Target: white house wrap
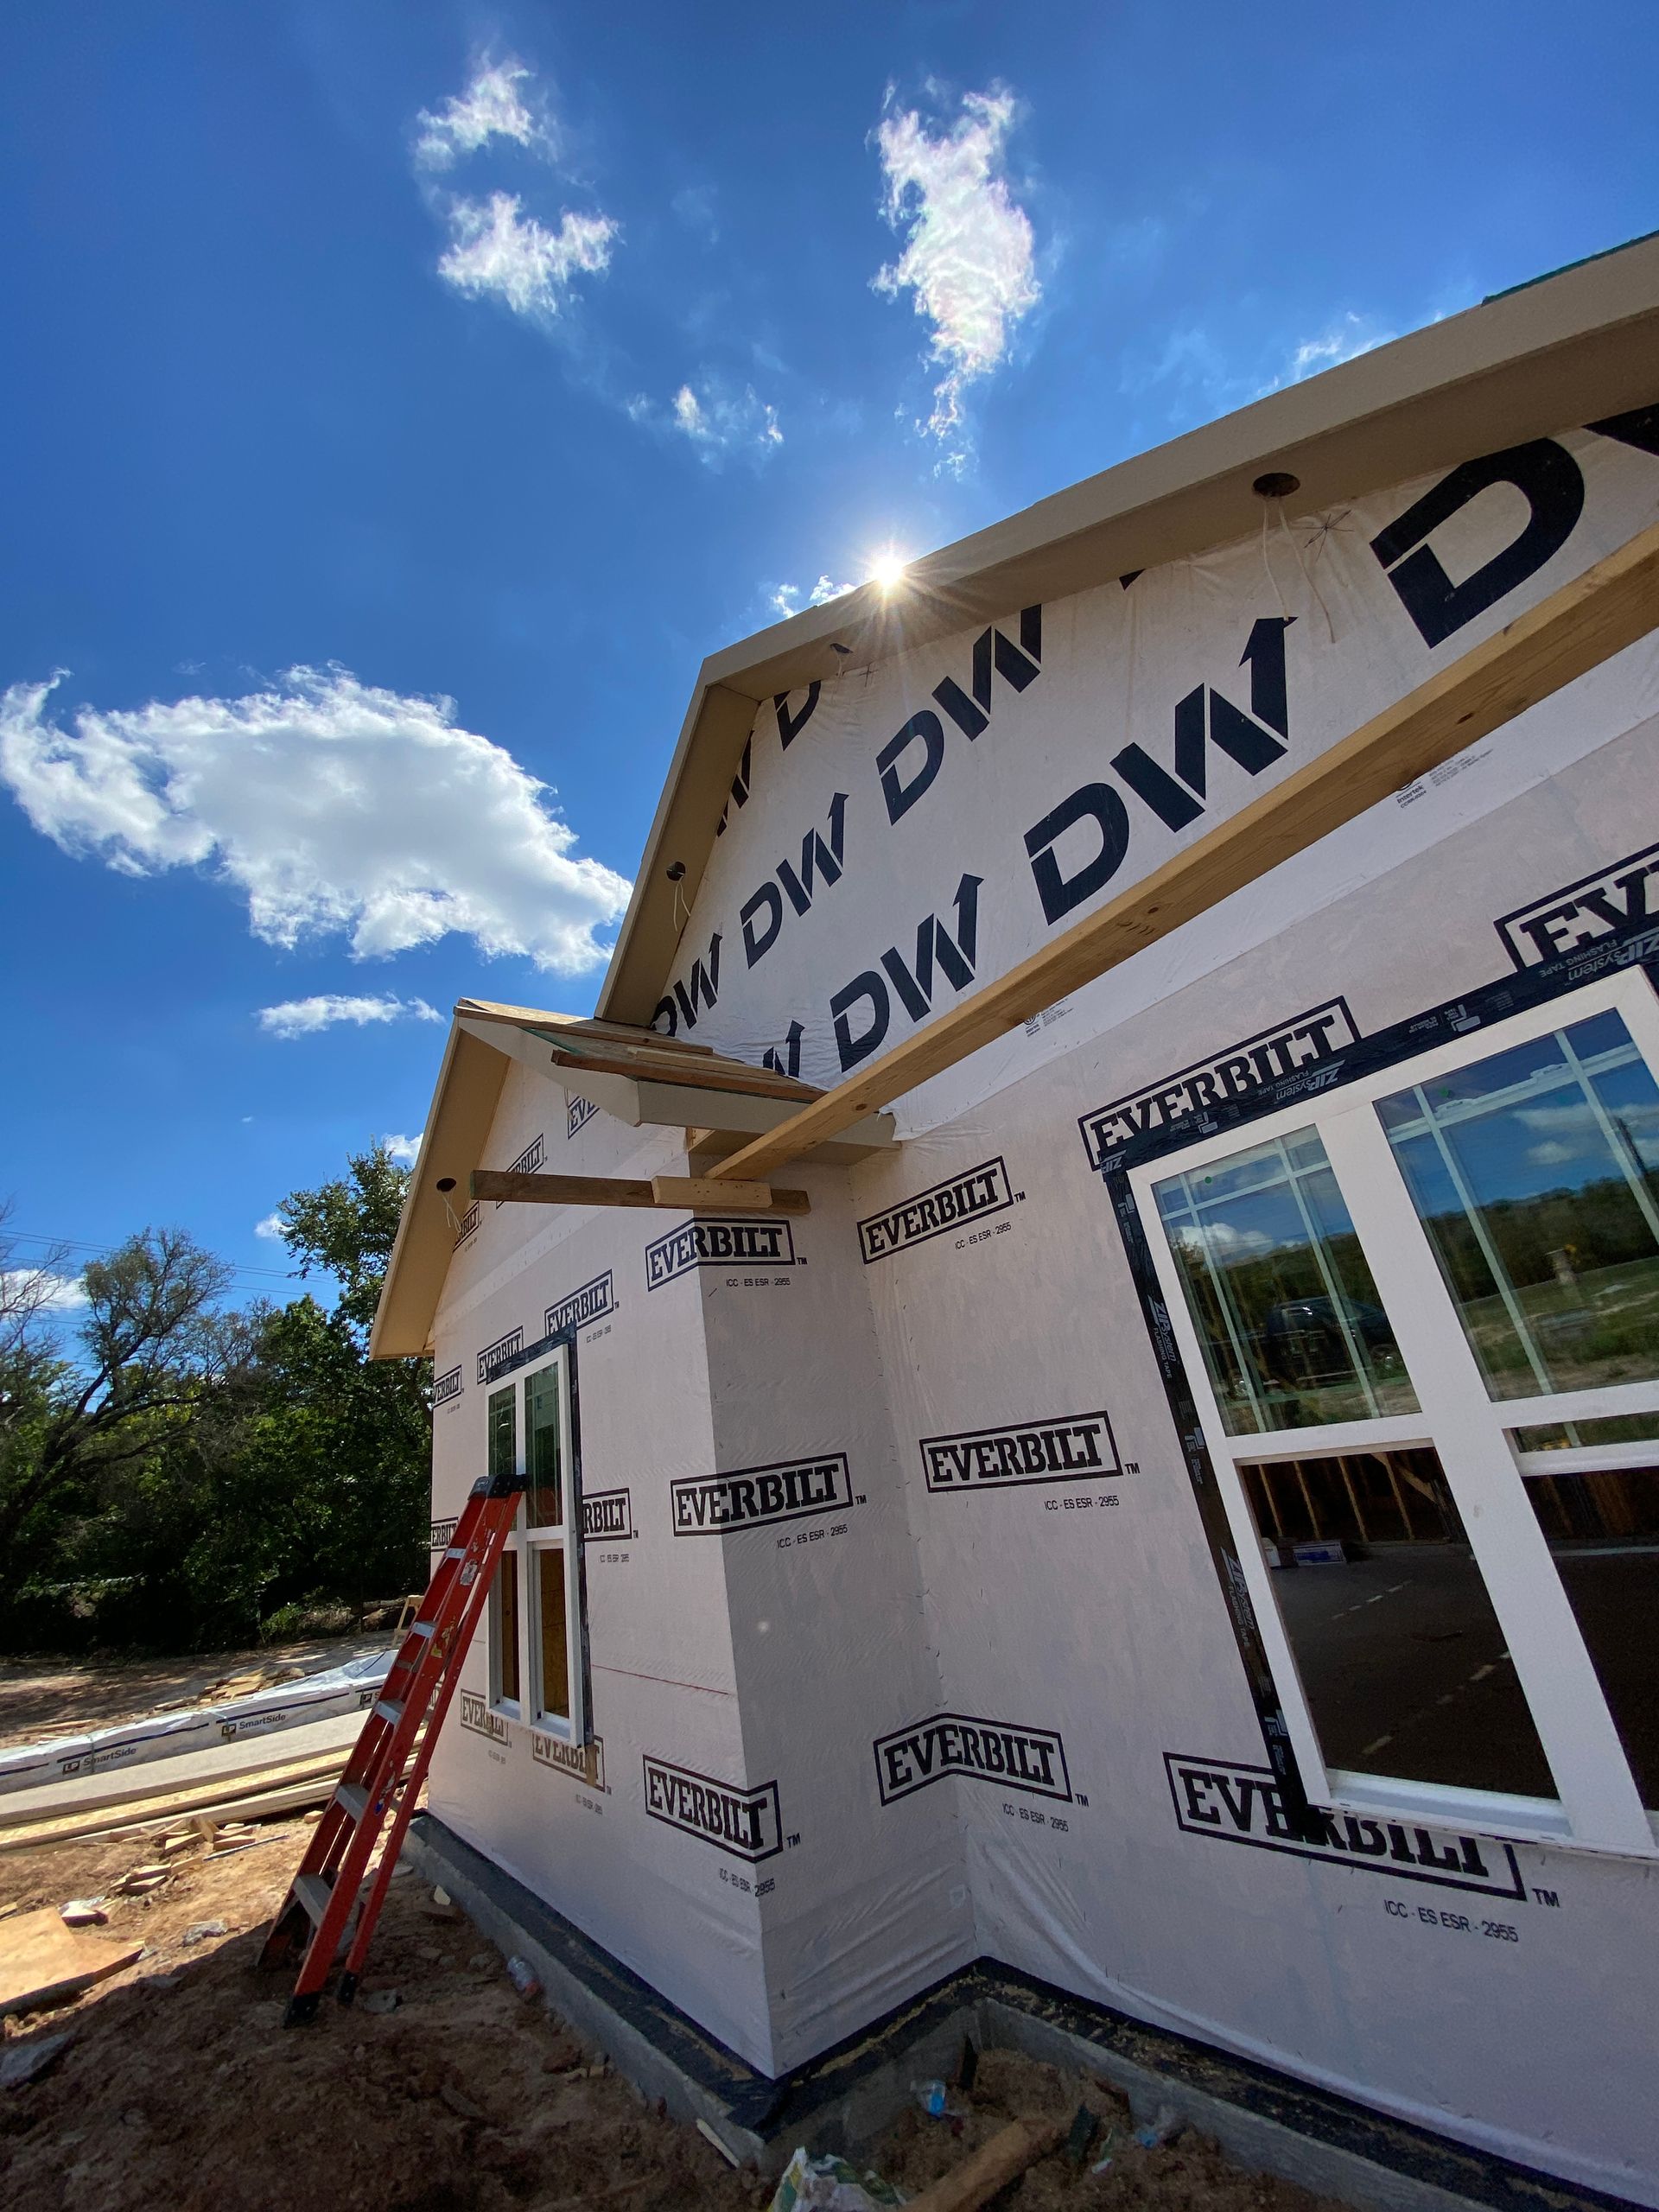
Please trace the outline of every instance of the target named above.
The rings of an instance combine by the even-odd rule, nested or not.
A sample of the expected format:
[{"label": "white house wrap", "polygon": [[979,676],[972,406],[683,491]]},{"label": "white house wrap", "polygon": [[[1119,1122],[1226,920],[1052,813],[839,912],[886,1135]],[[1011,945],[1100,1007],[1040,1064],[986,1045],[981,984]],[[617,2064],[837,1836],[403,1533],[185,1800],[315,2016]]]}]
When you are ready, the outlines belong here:
[{"label": "white house wrap", "polygon": [[[376,1344],[435,1357],[435,1537],[494,1450],[530,1452],[531,1378],[557,1370],[562,1491],[529,1507],[514,1586],[432,1769],[433,1812],[757,2067],[779,2075],[982,1955],[1565,2177],[1659,2205],[1659,2104],[1635,2088],[1654,2060],[1659,1571],[1659,647],[1650,637],[895,1106],[895,1140],[846,1166],[808,1154],[773,1178],[810,1194],[804,1216],[466,1205],[465,1173],[535,1156],[546,1173],[640,1179],[688,1171],[684,1127],[628,1123],[522,1055],[448,1155],[442,1097],[416,1179],[463,1179],[420,1303],[412,1208]],[[772,693],[798,625],[724,658],[715,707],[758,691],[720,831],[692,852],[667,800],[601,1014],[829,1088],[953,1006],[1659,518],[1659,248],[1644,246],[1496,304],[1236,418],[1230,531],[1176,549],[1147,495],[1144,563],[1010,598],[1001,615],[835,657],[836,608],[804,618],[826,672]],[[1063,577],[1067,534],[1029,524],[1003,566]],[[1341,495],[1252,499],[1269,467],[1325,484],[1347,453],[1357,480]],[[690,913],[651,936],[683,858]]]}]

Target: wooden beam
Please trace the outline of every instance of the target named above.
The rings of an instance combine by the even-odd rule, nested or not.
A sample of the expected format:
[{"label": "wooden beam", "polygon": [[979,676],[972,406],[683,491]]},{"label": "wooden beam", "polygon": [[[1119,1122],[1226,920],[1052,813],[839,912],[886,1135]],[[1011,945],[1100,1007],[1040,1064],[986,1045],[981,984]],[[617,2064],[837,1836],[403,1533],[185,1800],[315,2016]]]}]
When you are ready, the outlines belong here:
[{"label": "wooden beam", "polygon": [[734,1062],[699,1060],[691,1061],[639,1048],[613,1053],[558,1039],[551,1046],[552,1062],[578,1079],[585,1072],[620,1075],[639,1081],[655,1079],[735,1096],[753,1096],[806,1103],[823,1095],[813,1087],[767,1070]]},{"label": "wooden beam", "polygon": [[649,1042],[656,1048],[672,1052],[712,1055],[714,1047],[681,1039],[671,1039],[661,1033],[641,1027],[502,1003],[464,998],[455,1002],[455,1014],[486,1021],[557,1029],[572,1029],[599,1040],[607,1039],[624,1044]]},{"label": "wooden beam", "polygon": [[653,1177],[651,1184],[658,1205],[682,1208],[766,1211],[803,1215],[810,1211],[810,1195],[804,1192],[776,1190],[763,1181],[712,1180],[704,1176]]},{"label": "wooden beam", "polygon": [[469,1178],[469,1196],[475,1200],[597,1207],[652,1208],[681,1211],[701,1208],[801,1214],[810,1211],[810,1195],[800,1190],[774,1190],[763,1182],[748,1180],[734,1187],[727,1182],[710,1184],[706,1178],[659,1178],[653,1180],[546,1174],[526,1174],[475,1169]]},{"label": "wooden beam", "polygon": [[1659,524],[1655,524],[1486,639],[993,982],[787,1120],[709,1168],[711,1179],[758,1179],[894,1100],[1168,934],[1645,635],[1659,620]]}]

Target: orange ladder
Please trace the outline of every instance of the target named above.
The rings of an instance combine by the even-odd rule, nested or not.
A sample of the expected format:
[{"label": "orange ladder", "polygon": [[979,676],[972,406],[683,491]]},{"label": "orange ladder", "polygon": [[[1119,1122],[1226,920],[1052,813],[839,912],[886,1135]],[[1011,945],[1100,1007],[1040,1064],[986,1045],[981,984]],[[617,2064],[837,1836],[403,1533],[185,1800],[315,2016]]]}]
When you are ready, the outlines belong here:
[{"label": "orange ladder", "polygon": [[327,1807],[323,1813],[260,1955],[261,1967],[287,1964],[306,1942],[300,1970],[283,2024],[298,2025],[314,2019],[333,1964],[346,1936],[377,1840],[390,1815],[385,1847],[365,1897],[335,1993],[340,2005],[351,2005],[405,1832],[524,1489],[523,1476],[504,1475],[475,1482]]}]

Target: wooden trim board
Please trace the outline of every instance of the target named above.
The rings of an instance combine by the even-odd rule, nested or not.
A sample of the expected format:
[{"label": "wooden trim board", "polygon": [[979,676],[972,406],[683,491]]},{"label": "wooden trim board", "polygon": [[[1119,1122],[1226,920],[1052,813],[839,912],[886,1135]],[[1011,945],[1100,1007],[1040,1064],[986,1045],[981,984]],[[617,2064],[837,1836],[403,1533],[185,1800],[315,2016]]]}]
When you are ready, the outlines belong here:
[{"label": "wooden trim board", "polygon": [[244,1813],[252,1804],[265,1802],[297,1787],[316,1787],[321,1796],[330,1795],[353,1746],[348,1743],[326,1757],[219,1777],[168,1792],[20,1824],[0,1830],[0,1853],[116,1832],[232,1807]]},{"label": "wooden trim board", "polygon": [[1659,524],[1655,524],[1486,639],[993,982],[790,1118],[708,1169],[710,1181],[761,1178],[926,1081],[1175,930],[1645,635],[1659,620]]},{"label": "wooden trim board", "polygon": [[795,1214],[810,1211],[810,1195],[802,1190],[774,1190],[763,1182],[747,1179],[734,1186],[712,1185],[707,1178],[661,1177],[650,1179],[516,1173],[476,1169],[470,1174],[469,1194],[474,1200],[593,1207],[658,1208],[683,1211],[701,1206]]}]

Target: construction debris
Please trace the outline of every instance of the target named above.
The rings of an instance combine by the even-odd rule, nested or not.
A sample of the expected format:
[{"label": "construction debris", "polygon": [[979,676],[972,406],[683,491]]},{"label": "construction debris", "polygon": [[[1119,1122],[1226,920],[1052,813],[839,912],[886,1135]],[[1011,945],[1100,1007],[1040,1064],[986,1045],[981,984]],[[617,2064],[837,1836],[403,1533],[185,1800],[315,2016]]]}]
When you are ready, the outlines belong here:
[{"label": "construction debris", "polygon": [[48,1906],[10,1918],[0,1930],[0,2013],[24,2012],[62,2003],[137,1960],[144,1945],[100,1937],[67,1925],[59,1909]]}]

